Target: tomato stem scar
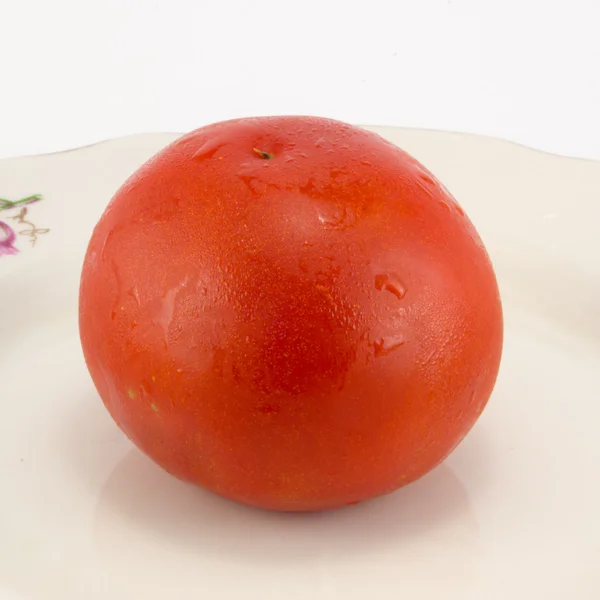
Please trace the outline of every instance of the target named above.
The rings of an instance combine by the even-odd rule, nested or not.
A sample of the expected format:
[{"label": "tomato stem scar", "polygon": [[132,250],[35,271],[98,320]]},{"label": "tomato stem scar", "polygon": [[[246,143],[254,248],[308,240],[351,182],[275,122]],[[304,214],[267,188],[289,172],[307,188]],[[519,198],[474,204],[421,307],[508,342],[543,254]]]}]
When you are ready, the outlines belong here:
[{"label": "tomato stem scar", "polygon": [[274,158],[274,154],[269,152],[263,151],[259,149],[255,148],[253,148],[253,150],[260,158],[268,160]]}]

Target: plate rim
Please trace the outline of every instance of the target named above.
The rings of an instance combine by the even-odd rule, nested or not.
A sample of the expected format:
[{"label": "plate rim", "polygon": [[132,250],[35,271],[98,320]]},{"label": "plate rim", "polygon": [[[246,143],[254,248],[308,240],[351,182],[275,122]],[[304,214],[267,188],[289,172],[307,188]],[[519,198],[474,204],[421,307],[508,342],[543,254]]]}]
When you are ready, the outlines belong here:
[{"label": "plate rim", "polygon": [[[379,124],[354,124],[355,126],[376,132],[382,129],[390,129],[411,134],[423,133],[428,134],[441,134],[450,137],[458,137],[482,140],[505,146],[514,147],[544,156],[563,160],[595,164],[600,166],[600,159],[556,153],[503,137],[450,129],[442,129]],[[86,144],[53,151],[29,154],[18,154],[0,158],[0,162],[15,160],[41,158],[72,153],[93,148],[107,144],[123,142],[135,138],[159,136],[184,136],[187,132],[165,131],[142,131],[144,132],[131,133],[100,139]],[[206,123],[190,131],[210,125],[210,123]],[[233,119],[224,119],[224,121]]]}]

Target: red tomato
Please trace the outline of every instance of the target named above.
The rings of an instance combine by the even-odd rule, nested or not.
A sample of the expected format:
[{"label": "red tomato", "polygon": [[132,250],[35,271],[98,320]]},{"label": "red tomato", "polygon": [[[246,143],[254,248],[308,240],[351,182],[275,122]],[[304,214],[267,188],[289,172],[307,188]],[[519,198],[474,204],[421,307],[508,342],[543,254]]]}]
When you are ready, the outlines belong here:
[{"label": "red tomato", "polygon": [[499,368],[503,331],[501,306],[494,272],[481,240],[462,209],[433,175],[405,152],[372,133],[336,121],[305,117],[274,117],[225,121],[194,131],[167,147],[135,173],[118,191],[94,231],[83,268],[80,297],[80,333],[86,361],[101,398],[117,424],[142,451],[173,475],[245,504],[280,510],[316,510],[354,503],[392,491],[424,475],[445,458],[473,426],[490,396]]}]

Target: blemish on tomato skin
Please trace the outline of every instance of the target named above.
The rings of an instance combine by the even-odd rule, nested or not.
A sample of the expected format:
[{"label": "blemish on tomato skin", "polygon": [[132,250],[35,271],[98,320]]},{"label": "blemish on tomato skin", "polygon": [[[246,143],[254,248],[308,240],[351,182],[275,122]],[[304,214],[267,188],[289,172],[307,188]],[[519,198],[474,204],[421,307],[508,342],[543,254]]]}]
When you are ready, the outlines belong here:
[{"label": "blemish on tomato skin", "polygon": [[136,393],[134,389],[130,388],[128,389],[127,390],[127,394],[130,399],[134,399],[136,397]]},{"label": "blemish on tomato skin", "polygon": [[159,410],[158,406],[154,403],[151,403],[151,408],[154,412],[158,412]]}]

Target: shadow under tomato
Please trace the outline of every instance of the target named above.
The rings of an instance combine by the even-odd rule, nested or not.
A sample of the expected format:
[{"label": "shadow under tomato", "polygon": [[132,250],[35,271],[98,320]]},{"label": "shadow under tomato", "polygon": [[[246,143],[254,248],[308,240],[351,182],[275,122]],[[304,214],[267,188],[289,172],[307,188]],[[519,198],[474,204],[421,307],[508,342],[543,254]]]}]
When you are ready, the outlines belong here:
[{"label": "shadow under tomato", "polygon": [[305,594],[320,595],[307,581],[323,586],[323,577],[334,587],[343,579],[346,598],[349,579],[359,598],[363,598],[374,569],[382,576],[403,580],[416,599],[423,593],[464,590],[473,579],[479,550],[479,531],[465,489],[450,467],[443,464],[421,480],[385,497],[339,510],[316,513],[276,513],[241,506],[174,479],[134,448],[117,466],[104,486],[97,507],[94,535],[96,552],[113,575],[128,581],[138,577],[151,593],[168,592],[169,581],[194,583],[215,576],[220,566],[227,565],[227,577],[218,584],[237,591],[245,577],[250,589],[254,577],[269,565],[268,579],[275,586],[278,577],[297,577],[296,585],[305,586]]}]

